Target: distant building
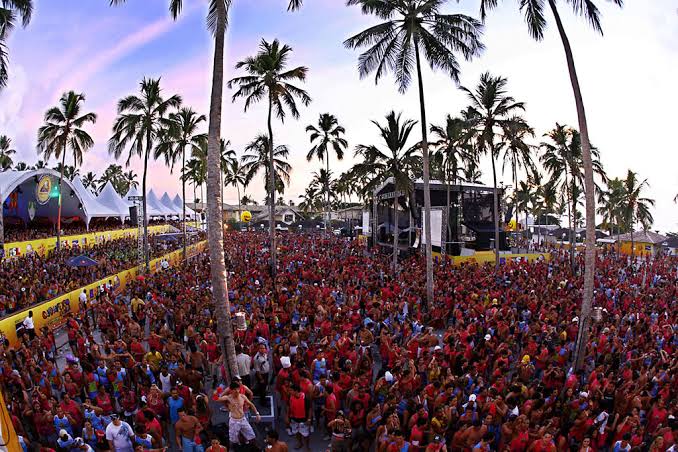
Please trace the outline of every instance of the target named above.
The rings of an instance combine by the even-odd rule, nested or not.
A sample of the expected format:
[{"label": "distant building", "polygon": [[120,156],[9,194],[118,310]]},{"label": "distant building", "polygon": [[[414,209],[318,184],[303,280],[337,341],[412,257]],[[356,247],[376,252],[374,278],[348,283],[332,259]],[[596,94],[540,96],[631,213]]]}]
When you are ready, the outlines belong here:
[{"label": "distant building", "polygon": [[620,235],[617,239],[620,244],[620,251],[622,254],[631,255],[633,250],[634,256],[656,255],[663,247],[663,243],[667,241],[667,237],[651,231],[641,231]]},{"label": "distant building", "polygon": [[[232,221],[240,221],[240,213],[244,211],[249,211],[252,215],[251,223],[267,222],[269,218],[269,206],[265,205],[240,205],[242,206],[227,204],[222,205],[223,218],[225,222]],[[283,205],[277,205],[275,208],[275,221],[286,225],[290,225],[304,218],[299,208],[295,206]],[[205,203],[187,203],[189,207],[197,212],[201,213],[205,211],[206,207]]]}]

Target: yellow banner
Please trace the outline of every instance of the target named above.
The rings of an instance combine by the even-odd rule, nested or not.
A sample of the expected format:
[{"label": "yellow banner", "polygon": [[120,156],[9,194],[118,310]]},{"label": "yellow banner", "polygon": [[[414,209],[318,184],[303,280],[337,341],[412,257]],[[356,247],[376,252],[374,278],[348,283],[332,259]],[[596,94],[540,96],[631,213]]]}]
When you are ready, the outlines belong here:
[{"label": "yellow banner", "polygon": [[[38,334],[43,326],[47,326],[51,328],[61,325],[65,320],[66,313],[78,313],[80,306],[79,296],[85,290],[88,301],[94,298],[98,292],[100,287],[109,284],[113,287],[114,293],[124,289],[128,283],[136,277],[139,267],[134,267],[103,279],[53,299],[23,310],[0,320],[0,331],[9,341],[13,346],[18,344],[17,328],[28,315],[29,310],[33,312],[33,317],[36,334]],[[171,266],[180,262],[182,257],[182,248],[150,261],[151,272],[156,272],[162,269],[162,261],[166,259]],[[192,257],[205,249],[207,242],[203,241],[188,247],[187,252],[188,256]]]},{"label": "yellow banner", "polygon": [[[495,262],[495,254],[491,252],[479,252],[471,256],[447,256],[454,266],[474,262],[480,264]],[[550,261],[551,257],[550,253],[533,253],[529,254],[500,254],[499,259],[501,265],[511,261],[518,262],[541,260]],[[434,258],[440,259],[441,255],[439,253],[433,252]]]},{"label": "yellow banner", "polygon": [[[61,237],[62,246],[72,246],[77,245],[84,248],[106,241],[122,238],[137,238],[137,228],[128,228],[124,229],[79,234],[66,236]],[[7,243],[4,244],[5,254],[5,258],[12,258],[21,256],[34,251],[42,256],[56,247],[56,237],[49,238],[28,241]],[[170,231],[170,225],[160,225],[156,226],[149,226],[149,235],[165,233]]]}]

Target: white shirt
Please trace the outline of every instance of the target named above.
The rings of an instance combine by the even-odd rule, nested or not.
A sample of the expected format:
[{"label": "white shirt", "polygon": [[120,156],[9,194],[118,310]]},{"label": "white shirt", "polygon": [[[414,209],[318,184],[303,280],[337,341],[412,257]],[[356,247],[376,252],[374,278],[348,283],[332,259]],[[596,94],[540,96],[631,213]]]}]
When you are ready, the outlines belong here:
[{"label": "white shirt", "polygon": [[32,317],[27,316],[22,322],[25,328],[28,329],[34,329],[34,322],[32,318]]},{"label": "white shirt", "polygon": [[87,300],[87,296],[85,292],[84,291],[80,293],[79,297],[79,301],[84,304]]},{"label": "white shirt", "polygon": [[250,376],[251,370],[251,357],[245,353],[241,353],[236,356],[236,364],[238,372],[238,376],[241,377]]},{"label": "white shirt", "polygon": [[106,428],[105,435],[106,433],[106,439],[112,442],[113,447],[116,452],[123,452],[132,451],[133,449],[131,438],[133,434],[132,429],[128,423],[121,421],[120,426],[115,426],[112,421]]}]

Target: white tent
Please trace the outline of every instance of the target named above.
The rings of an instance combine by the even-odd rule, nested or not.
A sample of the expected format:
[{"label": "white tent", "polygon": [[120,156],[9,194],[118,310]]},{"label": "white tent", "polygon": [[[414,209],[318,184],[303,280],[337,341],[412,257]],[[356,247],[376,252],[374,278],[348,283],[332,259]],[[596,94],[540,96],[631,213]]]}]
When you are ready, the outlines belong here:
[{"label": "white tent", "polygon": [[80,177],[76,176],[72,182],[73,187],[80,198],[86,212],[86,222],[88,225],[92,218],[120,217],[121,221],[124,221],[124,216],[120,216],[119,210],[108,206],[102,205],[88,189],[84,185]]},{"label": "white tent", "polygon": [[96,200],[102,206],[112,212],[114,212],[124,221],[124,217],[129,217],[129,205],[125,202],[122,199],[113,187],[110,180],[101,190]]},{"label": "white tent", "polygon": [[177,208],[173,203],[167,192],[166,191],[160,199],[160,203],[171,211],[175,215],[179,216],[180,219],[183,214],[182,210],[181,208]]},{"label": "white tent", "polygon": [[[173,200],[172,203],[173,201],[174,206],[178,208],[180,212],[183,208],[183,201],[181,197],[177,194]],[[186,217],[189,218],[196,218],[197,216],[196,212],[187,206],[186,207]]]},{"label": "white tent", "polygon": [[156,216],[151,212],[155,211],[158,212],[158,216],[162,216],[166,218],[175,214],[172,210],[162,204],[155,194],[152,189],[148,192],[147,199],[147,207],[152,216]]},{"label": "white tent", "polygon": [[[146,207],[147,211],[147,218],[156,217],[163,217],[167,215],[163,209],[158,208],[157,204],[159,204],[159,202],[151,204],[150,196],[151,192],[147,197],[146,201],[147,205]],[[133,202],[129,201],[129,197],[136,196],[142,196],[140,191],[136,188],[130,188],[128,192],[124,197],[123,200],[131,207],[136,204]],[[154,199],[157,201],[157,198]]]}]

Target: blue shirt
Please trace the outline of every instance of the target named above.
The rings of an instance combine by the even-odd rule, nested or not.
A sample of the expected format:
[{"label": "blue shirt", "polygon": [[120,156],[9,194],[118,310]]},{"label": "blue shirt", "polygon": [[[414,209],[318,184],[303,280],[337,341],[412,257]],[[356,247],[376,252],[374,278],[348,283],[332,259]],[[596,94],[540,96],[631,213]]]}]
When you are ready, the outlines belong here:
[{"label": "blue shirt", "polygon": [[179,419],[178,410],[184,406],[184,402],[183,398],[179,397],[175,401],[175,399],[171,397],[167,399],[169,408],[169,417],[172,424],[176,423]]}]

